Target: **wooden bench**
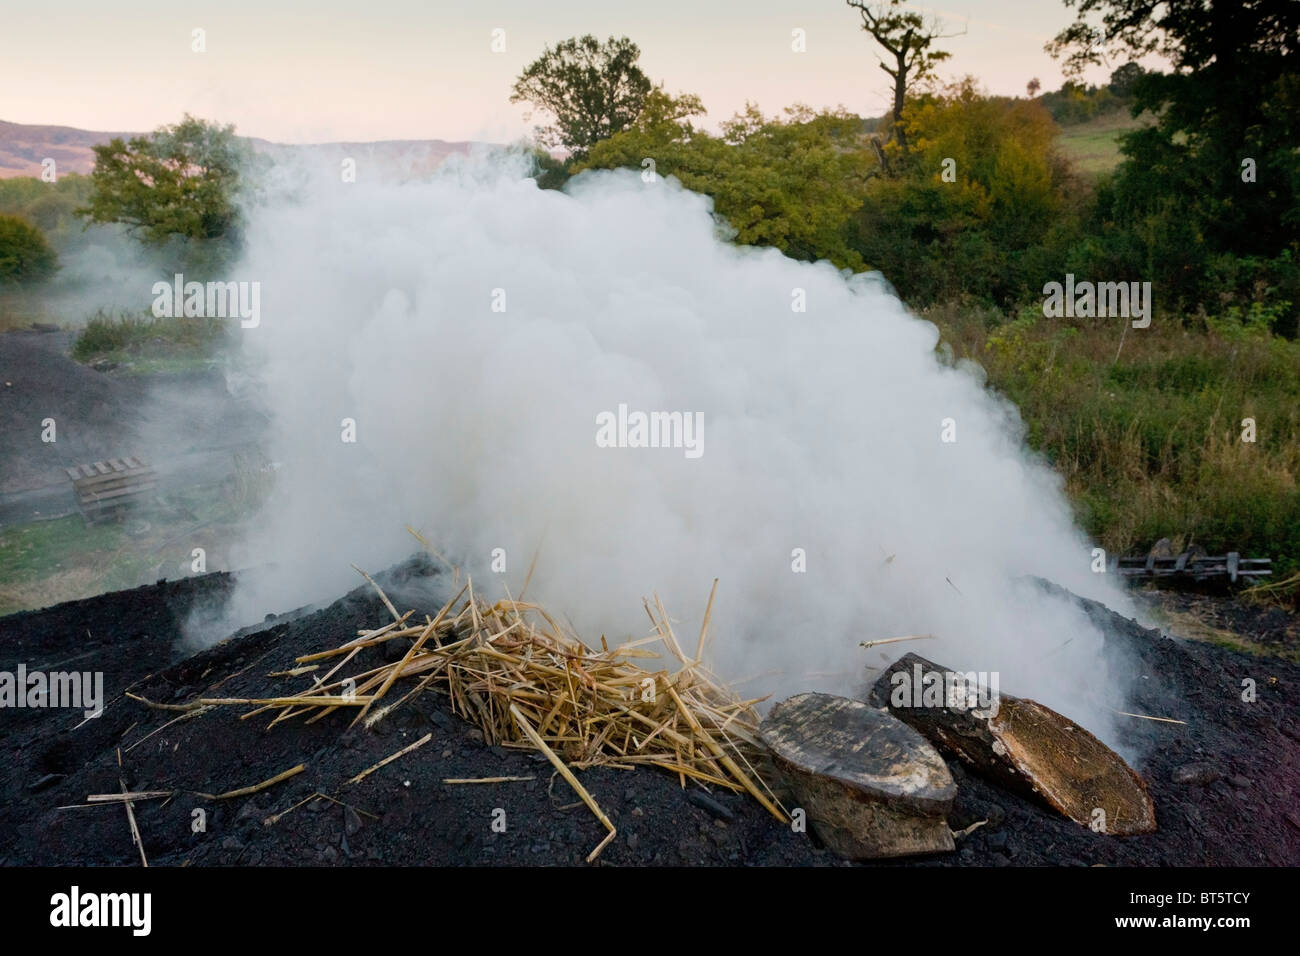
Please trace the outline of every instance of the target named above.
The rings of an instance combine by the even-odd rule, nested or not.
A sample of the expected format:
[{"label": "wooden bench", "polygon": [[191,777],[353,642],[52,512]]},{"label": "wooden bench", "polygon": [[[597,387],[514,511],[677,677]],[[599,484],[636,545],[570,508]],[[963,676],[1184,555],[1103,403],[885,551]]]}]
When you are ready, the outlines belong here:
[{"label": "wooden bench", "polygon": [[65,469],[72,483],[78,507],[88,525],[109,519],[120,520],[128,508],[151,498],[157,484],[157,475],[144,460],[134,456],[121,457]]}]

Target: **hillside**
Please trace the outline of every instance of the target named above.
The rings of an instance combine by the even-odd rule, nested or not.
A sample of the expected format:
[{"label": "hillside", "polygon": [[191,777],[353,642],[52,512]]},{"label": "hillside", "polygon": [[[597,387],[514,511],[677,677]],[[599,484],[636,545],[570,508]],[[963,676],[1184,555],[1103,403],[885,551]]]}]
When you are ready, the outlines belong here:
[{"label": "hillside", "polygon": [[92,146],[107,142],[115,137],[136,135],[131,133],[90,131],[62,126],[17,124],[0,120],[0,178],[41,175],[43,158],[54,158],[59,172],[89,173],[94,161]]},{"label": "hillside", "polygon": [[[0,120],[0,179],[40,176],[42,159],[49,157],[56,161],[59,174],[73,173],[88,174],[94,165],[93,146],[105,143],[116,137],[144,135],[140,132],[92,131],[63,126],[19,124]],[[353,158],[403,166],[415,172],[437,165],[452,154],[469,152],[477,144],[469,141],[417,140],[400,140],[365,143],[342,142],[305,145],[279,144],[256,138],[247,139],[258,151],[279,155],[305,150],[323,151]]]}]

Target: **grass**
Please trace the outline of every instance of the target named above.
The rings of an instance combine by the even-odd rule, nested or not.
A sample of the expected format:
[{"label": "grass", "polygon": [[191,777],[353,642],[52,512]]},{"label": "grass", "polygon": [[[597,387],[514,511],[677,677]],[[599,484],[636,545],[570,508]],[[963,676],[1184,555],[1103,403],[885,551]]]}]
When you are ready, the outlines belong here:
[{"label": "grass", "polygon": [[84,362],[99,358],[122,362],[129,361],[148,370],[168,370],[172,367],[187,367],[213,359],[228,343],[230,329],[227,320],[212,318],[157,318],[150,315],[111,315],[101,311],[90,318],[72,346],[72,358]]},{"label": "grass", "polygon": [[1148,120],[1133,118],[1125,109],[1104,114],[1086,122],[1063,127],[1057,139],[1058,149],[1084,173],[1095,175],[1113,170],[1121,160],[1118,141],[1120,134],[1147,124]]},{"label": "grass", "polygon": [[[1249,556],[1272,557],[1278,582],[1300,569],[1300,345],[1262,332],[1227,335],[1158,318],[1149,329],[1123,331],[1123,319],[1081,323],[1043,318],[1039,310],[1029,310],[1017,319],[951,306],[932,310],[925,316],[937,324],[956,357],[974,359],[988,371],[989,383],[1019,406],[1029,444],[1061,474],[1083,528],[1110,553],[1143,553],[1159,538],[1170,538],[1176,548],[1200,543],[1212,554],[1236,549]],[[1300,597],[1300,581],[1273,596],[1291,602]],[[1255,419],[1256,441],[1243,442],[1243,420]]]},{"label": "grass", "polygon": [[[198,487],[169,500],[131,512],[123,522],[87,526],[79,515],[0,529],[0,616],[133,587],[165,577],[173,580],[190,573],[192,548],[203,547],[207,553],[207,570],[219,570],[221,553],[239,536],[266,487],[245,488],[226,480],[219,486]],[[140,528],[147,522],[148,530],[133,536],[127,529]]]},{"label": "grass", "polygon": [[33,523],[0,531],[0,615],[78,599],[109,591],[135,586],[145,566],[139,543],[125,532],[126,525],[106,524],[87,527],[79,515]]}]

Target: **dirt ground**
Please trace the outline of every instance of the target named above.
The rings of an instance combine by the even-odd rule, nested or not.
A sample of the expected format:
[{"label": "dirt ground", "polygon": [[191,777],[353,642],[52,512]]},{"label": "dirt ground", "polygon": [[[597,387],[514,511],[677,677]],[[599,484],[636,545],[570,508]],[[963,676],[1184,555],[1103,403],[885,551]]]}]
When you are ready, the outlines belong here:
[{"label": "dirt ground", "polygon": [[[578,865],[604,835],[603,828],[539,754],[485,745],[480,733],[451,712],[445,697],[427,692],[366,731],[351,731],[339,712],[309,727],[293,721],[268,729],[268,718],[240,719],[247,708],[223,707],[189,718],[124,697],[125,690],[156,703],[177,704],[202,696],[256,697],[298,686],[267,674],[291,667],[294,656],[336,646],[386,617],[383,606],[368,589],[358,589],[323,610],[276,619],[190,658],[179,648],[183,623],[194,607],[218,608],[233,581],[225,574],[149,586],[0,619],[0,668],[104,670],[107,706],[104,716],[84,722],[79,711],[0,710],[0,745],[9,769],[0,785],[0,865],[138,865],[125,810],[119,805],[80,806],[89,794],[152,790],[183,791],[170,798],[135,803],[135,814],[150,865]],[[1149,782],[1160,828],[1154,835],[1117,839],[1094,833],[951,766],[960,789],[950,823],[954,831],[985,819],[951,854],[882,864],[888,866],[1013,865],[1298,865],[1300,853],[1300,666],[1145,631],[1098,606],[1091,609],[1114,643],[1135,648],[1144,672],[1133,710],[1187,721],[1182,725],[1133,721],[1133,741],[1149,754],[1137,767]],[[581,779],[620,830],[598,865],[843,865],[808,835],[779,824],[747,796],[708,792],[653,770],[592,769]],[[415,559],[379,578],[396,603],[432,613],[444,582],[427,562]],[[220,800],[210,796],[258,783],[301,764],[305,771],[254,795]],[[427,734],[431,742],[351,785],[346,780]],[[447,778],[526,777],[522,782],[448,785]],[[1241,679],[1257,683],[1256,702],[1241,701]],[[382,646],[365,651],[382,664]]]},{"label": "dirt ground", "polygon": [[[146,393],[141,381],[112,378],[79,364],[61,353],[68,336],[58,332],[14,331],[0,335],[0,386],[5,400],[0,405],[0,459],[5,463],[0,478],[0,492],[9,493],[68,482],[62,469],[88,461],[134,453],[141,437],[135,420]],[[42,442],[43,420],[52,418],[56,421],[55,442]]]},{"label": "dirt ground", "polygon": [[[132,454],[146,459],[164,476],[221,478],[230,467],[230,450],[254,446],[264,435],[267,419],[250,398],[232,396],[222,371],[216,368],[166,374],[139,375],[95,370],[68,357],[73,334],[59,330],[18,330],[0,334],[0,519],[8,523],[25,516],[22,508],[6,509],[6,498],[31,498],[33,507],[52,514],[61,504],[71,507],[72,496],[64,469],[88,462]],[[56,423],[55,442],[42,441],[43,422],[51,417]]]}]

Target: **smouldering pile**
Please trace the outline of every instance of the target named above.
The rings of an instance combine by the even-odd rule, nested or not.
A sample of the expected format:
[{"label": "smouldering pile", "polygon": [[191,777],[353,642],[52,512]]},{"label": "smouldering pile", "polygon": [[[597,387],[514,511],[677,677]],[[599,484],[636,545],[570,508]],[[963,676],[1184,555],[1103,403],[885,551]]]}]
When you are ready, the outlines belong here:
[{"label": "smouldering pile", "polygon": [[[603,636],[598,653],[535,604],[509,599],[490,604],[474,595],[471,581],[433,617],[414,625],[376,588],[395,619],[334,649],[296,658],[297,667],[276,676],[312,675],[313,687],[296,695],[261,699],[205,699],[201,705],[250,704],[258,708],[244,716],[279,710],[272,724],[303,715],[311,723],[340,708],[357,708],[355,720],[370,725],[419,693],[435,688],[447,694],[456,713],[480,727],[488,743],[542,751],[610,831],[588,859],[593,859],[615,834],[614,827],[568,768],[656,766],[707,785],[747,791],[780,820],[787,819],[745,755],[758,746],[756,700],[740,700],[701,666],[710,613],[707,609],[695,658],[683,654],[661,602],[645,605],[654,629],[650,636],[610,649]],[[339,675],[362,649],[398,639],[413,640],[402,660],[360,673]],[[646,646],[662,642],[680,665],[675,673],[647,670],[635,661],[660,657]],[[399,697],[389,694],[396,681],[416,676],[421,680]],[[341,660],[319,678],[314,672],[339,656]]]}]

